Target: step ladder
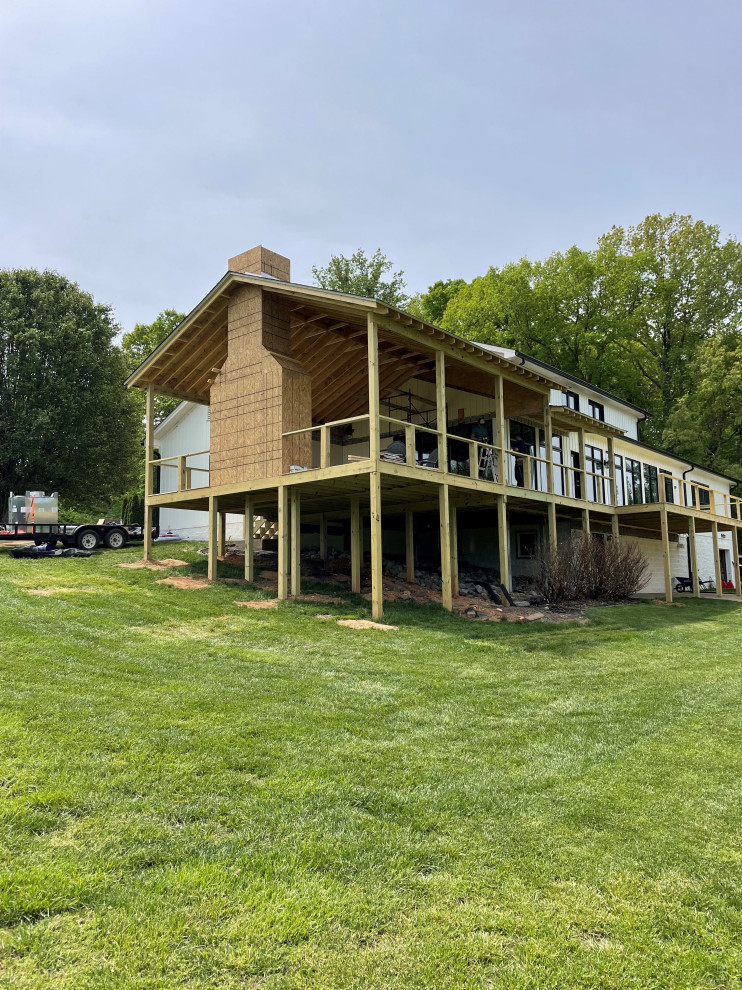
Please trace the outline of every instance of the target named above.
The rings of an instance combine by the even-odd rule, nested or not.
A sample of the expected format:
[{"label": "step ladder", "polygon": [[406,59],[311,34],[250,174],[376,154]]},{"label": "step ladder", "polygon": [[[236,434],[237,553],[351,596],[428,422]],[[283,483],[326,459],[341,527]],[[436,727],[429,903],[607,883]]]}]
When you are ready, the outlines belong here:
[{"label": "step ladder", "polygon": [[488,447],[481,447],[480,452],[478,468],[479,477],[496,481],[498,480],[498,461],[496,452]]}]

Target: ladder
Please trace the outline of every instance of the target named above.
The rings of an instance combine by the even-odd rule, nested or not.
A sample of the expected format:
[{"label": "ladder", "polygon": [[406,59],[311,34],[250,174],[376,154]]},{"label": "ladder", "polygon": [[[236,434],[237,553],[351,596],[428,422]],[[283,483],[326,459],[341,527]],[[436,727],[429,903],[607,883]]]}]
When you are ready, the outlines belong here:
[{"label": "ladder", "polygon": [[498,481],[498,471],[497,456],[495,451],[488,447],[480,447],[478,471],[480,477],[487,479],[489,475],[492,481]]}]

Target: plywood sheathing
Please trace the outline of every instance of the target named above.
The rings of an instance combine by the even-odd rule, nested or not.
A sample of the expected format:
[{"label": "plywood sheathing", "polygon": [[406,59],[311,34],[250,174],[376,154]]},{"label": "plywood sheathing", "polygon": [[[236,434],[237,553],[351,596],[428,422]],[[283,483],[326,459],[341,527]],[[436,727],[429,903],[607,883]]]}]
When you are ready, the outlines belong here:
[{"label": "plywood sheathing", "polygon": [[311,425],[311,383],[305,369],[291,355],[290,302],[266,293],[260,287],[244,285],[231,296],[228,314],[228,351],[226,360],[211,386],[211,433],[210,486],[228,484],[279,475],[288,471],[291,464],[311,467],[311,441],[308,434],[283,441],[282,433]]},{"label": "plywood sheathing", "polygon": [[266,274],[290,283],[290,260],[260,245],[229,259],[228,264],[228,270],[232,272],[261,275]]}]

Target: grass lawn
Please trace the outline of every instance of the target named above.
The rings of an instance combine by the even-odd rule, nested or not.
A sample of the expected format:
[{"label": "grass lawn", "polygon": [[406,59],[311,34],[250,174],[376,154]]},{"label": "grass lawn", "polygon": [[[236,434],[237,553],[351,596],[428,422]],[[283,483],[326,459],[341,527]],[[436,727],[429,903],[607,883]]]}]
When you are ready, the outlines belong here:
[{"label": "grass lawn", "polygon": [[[735,603],[686,598],[679,609],[650,603],[594,611],[587,626],[480,624],[407,602],[386,611],[399,632],[357,631],[315,618],[318,611],[353,617],[366,614],[367,602],[351,598],[342,606],[283,603],[277,610],[236,608],[234,601],[265,594],[233,583],[189,591],[155,583],[164,574],[117,567],[140,553],[128,550],[83,560],[14,561],[0,551],[0,988],[94,988],[662,988],[742,988],[742,608]],[[206,570],[192,546],[165,545],[158,556],[186,558],[194,575]]]}]

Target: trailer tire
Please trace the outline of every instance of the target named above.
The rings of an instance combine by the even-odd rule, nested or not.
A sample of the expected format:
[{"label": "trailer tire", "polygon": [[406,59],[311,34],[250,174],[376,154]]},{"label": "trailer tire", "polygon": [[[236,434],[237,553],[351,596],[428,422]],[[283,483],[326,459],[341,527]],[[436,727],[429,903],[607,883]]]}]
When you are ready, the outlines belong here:
[{"label": "trailer tire", "polygon": [[76,535],[76,544],[78,549],[89,551],[95,550],[98,546],[100,541],[97,533],[91,529],[85,529]]},{"label": "trailer tire", "polygon": [[118,528],[114,528],[109,530],[105,533],[104,540],[105,545],[108,549],[115,550],[122,549],[126,544],[126,535],[124,531]]}]

